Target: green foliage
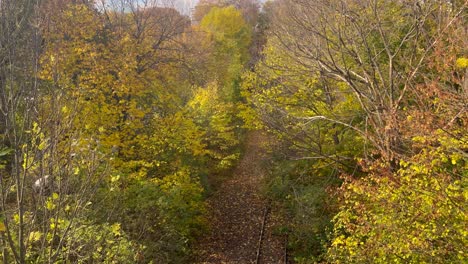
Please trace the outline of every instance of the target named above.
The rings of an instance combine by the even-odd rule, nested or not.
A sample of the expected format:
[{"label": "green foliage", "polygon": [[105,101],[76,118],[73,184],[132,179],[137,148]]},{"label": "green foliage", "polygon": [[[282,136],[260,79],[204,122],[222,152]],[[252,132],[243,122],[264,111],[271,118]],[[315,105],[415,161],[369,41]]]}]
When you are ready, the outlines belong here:
[{"label": "green foliage", "polygon": [[188,103],[189,111],[200,128],[203,128],[205,137],[204,141],[207,147],[207,153],[216,163],[215,165],[218,170],[228,169],[232,167],[239,156],[237,147],[239,143],[239,138],[237,126],[233,114],[236,110],[233,103],[223,100],[218,87],[217,83],[211,83],[205,88],[200,88],[195,91],[193,99]]},{"label": "green foliage", "polygon": [[361,263],[365,262],[382,263],[394,262],[399,263],[465,263],[468,258],[466,250],[467,231],[467,194],[466,190],[468,165],[465,158],[453,150],[466,148],[466,137],[459,140],[451,138],[441,131],[437,139],[430,144],[434,146],[426,147],[417,155],[408,160],[400,160],[401,168],[396,174],[385,172],[385,168],[378,168],[378,164],[368,177],[358,180],[348,181],[340,188],[342,203],[341,209],[334,219],[333,241],[327,255],[331,262],[342,263]]},{"label": "green foliage", "polygon": [[[237,117],[237,104],[241,99],[239,92],[239,78],[248,59],[251,31],[239,11],[232,7],[212,10],[201,24],[202,31],[191,25],[188,18],[169,8],[135,6],[134,12],[97,9],[92,4],[46,1],[43,5],[31,7],[46,16],[30,23],[42,41],[37,51],[38,61],[34,67],[21,69],[21,75],[14,77],[20,81],[25,76],[35,76],[34,91],[13,96],[21,103],[31,101],[11,116],[17,121],[12,127],[9,121],[0,116],[0,168],[2,176],[2,208],[0,214],[0,231],[5,249],[5,259],[20,263],[25,259],[32,262],[77,263],[178,263],[187,261],[193,239],[205,229],[205,188],[209,188],[206,175],[217,175],[232,168],[240,155],[240,121]],[[4,91],[4,78],[0,78],[0,88]],[[29,81],[21,84],[29,88]],[[16,102],[7,102],[12,105],[21,105]]]},{"label": "green foliage", "polygon": [[[52,254],[58,254],[54,263],[88,263],[92,262],[107,263],[135,263],[138,254],[142,247],[129,240],[128,236],[121,230],[119,223],[94,225],[90,223],[77,221],[70,230],[70,235],[64,237],[63,243],[63,247],[56,252],[52,252]],[[37,263],[43,262],[47,262],[47,256],[35,256],[34,251],[34,247],[38,246],[43,234],[39,232],[30,232],[28,241],[32,248],[30,248],[31,255],[27,257],[29,261]],[[63,229],[67,228],[69,224],[66,220],[61,219],[57,219],[50,222],[54,228]],[[47,243],[55,243],[53,234],[46,234]]]},{"label": "green foliage", "polygon": [[8,154],[12,152],[12,149],[6,148],[4,148],[0,150],[0,170],[5,168],[5,163],[4,159]]},{"label": "green foliage", "polygon": [[[292,1],[284,0],[271,4],[270,36],[263,52],[263,58],[252,71],[243,75],[242,93],[247,99],[240,114],[248,126],[265,128],[279,141],[274,149],[276,168],[270,176],[270,195],[283,203],[285,214],[290,220],[289,228],[292,251],[299,263],[327,262],[348,263],[385,263],[466,262],[466,253],[463,247],[466,236],[465,194],[461,191],[466,184],[466,85],[465,48],[462,39],[466,6],[430,1],[414,5],[404,1]],[[343,179],[343,186],[337,188]]]},{"label": "green foliage", "polygon": [[[130,9],[98,9],[92,4],[78,4],[73,1],[47,1],[37,6],[24,1],[0,0],[0,27],[5,31],[0,40],[0,83],[2,101],[0,105],[0,164],[1,186],[0,235],[3,261],[53,263],[187,263],[191,244],[207,226],[205,196],[211,179],[233,168],[240,155],[243,127],[267,130],[273,138],[267,193],[284,211],[289,245],[297,262],[368,263],[417,263],[468,262],[466,243],[467,239],[467,97],[466,4],[461,1],[373,1],[333,0],[300,1],[286,0],[270,2],[260,24],[253,30],[258,10],[249,2],[237,2],[238,7],[204,3],[197,12],[201,22],[196,26],[190,25],[190,20],[173,9],[156,7],[141,8],[140,1],[121,1],[134,6]],[[258,50],[263,50],[261,60],[246,73],[247,64],[257,60]],[[260,34],[267,28],[270,34],[264,48]]]},{"label": "green foliage", "polygon": [[363,139],[348,126],[324,120],[314,120],[313,116],[322,116],[335,118],[344,124],[358,124],[361,111],[357,100],[350,95],[348,87],[342,82],[332,80],[324,81],[318,73],[311,72],[300,63],[292,59],[287,50],[271,38],[264,51],[264,60],[257,64],[254,72],[243,74],[242,93],[248,100],[241,109],[241,114],[247,126],[266,128],[278,142],[272,151],[276,156],[274,160],[275,168],[271,173],[269,181],[270,196],[273,197],[285,207],[285,216],[290,219],[288,226],[290,246],[292,248],[297,261],[313,260],[318,262],[326,251],[327,231],[335,209],[327,190],[339,183],[338,174],[344,172],[354,172],[356,162],[348,157],[362,155]]},{"label": "green foliage", "polygon": [[213,62],[209,71],[213,73],[213,79],[217,81],[220,86],[220,95],[228,101],[236,103],[240,98],[238,81],[243,70],[244,65],[249,61],[249,48],[251,41],[251,31],[249,26],[244,20],[241,13],[232,6],[223,8],[214,7],[210,11],[202,20],[200,24],[201,29],[206,31],[214,41],[214,51]]},{"label": "green foliage", "polygon": [[307,260],[311,261],[320,261],[322,256],[326,251],[327,230],[331,228],[330,222],[334,215],[335,211],[333,198],[329,196],[328,188],[332,186],[338,186],[340,181],[336,178],[336,173],[332,169],[328,171],[328,176],[323,170],[322,175],[311,174],[310,167],[314,165],[314,162],[306,161],[298,161],[294,162],[288,161],[277,161],[275,167],[271,171],[268,187],[268,193],[269,197],[282,204],[284,208],[284,213],[288,221],[287,225],[284,227],[287,231],[288,237],[288,247],[294,251],[294,258],[297,262],[301,263]]},{"label": "green foliage", "polygon": [[[143,251],[143,246],[137,242],[131,241],[128,235],[121,229],[121,223],[105,223],[99,224],[94,221],[83,218],[80,209],[87,211],[91,202],[85,205],[74,203],[72,196],[53,193],[45,199],[44,207],[35,212],[31,211],[25,211],[23,221],[33,228],[29,229],[25,235],[26,239],[25,243],[27,252],[25,256],[26,263],[88,263],[92,262],[107,263],[135,263],[139,254]],[[9,221],[9,230],[18,230],[20,222],[19,214],[15,214]],[[0,256],[8,260],[12,254],[11,248],[5,248]],[[18,233],[11,233],[13,241],[18,241]],[[42,225],[34,226],[30,224],[40,220]],[[76,212],[80,212],[79,217]]]},{"label": "green foliage", "polygon": [[240,61],[245,63],[248,55],[248,49],[251,39],[251,33],[249,28],[242,16],[241,12],[232,6],[221,8],[216,7],[212,8],[208,14],[204,17],[200,23],[201,28],[212,34],[212,36],[216,43],[219,55],[224,54],[222,55],[226,56],[238,53],[241,59]]},{"label": "green foliage", "polygon": [[115,193],[112,197],[120,202],[124,206],[124,210],[119,212],[117,218],[124,221],[123,229],[128,231],[130,237],[145,245],[143,252],[145,262],[152,260],[162,263],[177,263],[183,260],[189,252],[189,246],[196,232],[203,230],[205,225],[204,215],[205,207],[203,200],[203,189],[196,178],[190,175],[189,170],[183,169],[181,171],[163,178],[150,181],[137,181],[125,189],[123,193]]}]

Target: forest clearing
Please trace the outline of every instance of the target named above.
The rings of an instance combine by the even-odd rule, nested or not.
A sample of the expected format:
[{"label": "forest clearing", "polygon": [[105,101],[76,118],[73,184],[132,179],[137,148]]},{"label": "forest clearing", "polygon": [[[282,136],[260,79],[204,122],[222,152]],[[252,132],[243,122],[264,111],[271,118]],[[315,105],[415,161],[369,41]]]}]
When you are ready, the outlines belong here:
[{"label": "forest clearing", "polygon": [[468,263],[468,0],[43,0],[0,0],[0,263],[150,263],[157,264],[208,263],[246,264],[253,263]]}]

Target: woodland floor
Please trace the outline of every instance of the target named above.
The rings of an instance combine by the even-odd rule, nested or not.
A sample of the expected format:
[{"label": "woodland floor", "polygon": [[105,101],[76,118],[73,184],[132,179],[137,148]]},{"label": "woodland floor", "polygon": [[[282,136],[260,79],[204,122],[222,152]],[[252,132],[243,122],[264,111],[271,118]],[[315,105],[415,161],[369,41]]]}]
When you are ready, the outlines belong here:
[{"label": "woodland floor", "polygon": [[[214,193],[208,199],[210,230],[197,244],[195,251],[195,263],[281,263],[285,263],[284,237],[276,235],[274,231],[280,222],[274,213],[274,207],[269,213],[265,214],[266,207],[270,207],[267,201],[261,194],[262,181],[265,174],[264,161],[265,157],[264,144],[266,137],[260,132],[250,132],[247,137],[244,155],[231,176],[220,184]],[[259,257],[257,259],[261,229],[265,218],[266,219]]]}]

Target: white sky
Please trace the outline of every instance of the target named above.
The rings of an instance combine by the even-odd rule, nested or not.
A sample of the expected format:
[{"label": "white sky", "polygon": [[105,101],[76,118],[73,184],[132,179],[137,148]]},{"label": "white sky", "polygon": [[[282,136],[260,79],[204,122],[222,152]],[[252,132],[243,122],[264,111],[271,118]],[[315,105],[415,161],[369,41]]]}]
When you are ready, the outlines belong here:
[{"label": "white sky", "polygon": [[[192,14],[191,13],[191,12],[198,2],[200,0],[137,0],[137,4],[138,3],[142,5],[146,5],[148,4],[151,6],[155,5],[160,6],[173,7],[183,14],[188,15]],[[98,6],[103,4],[109,8],[113,8],[120,9],[119,7],[112,4],[110,3],[121,3],[120,1],[106,0],[99,0],[101,1],[96,1],[98,2]],[[260,2],[264,2],[267,0],[260,0]]]}]

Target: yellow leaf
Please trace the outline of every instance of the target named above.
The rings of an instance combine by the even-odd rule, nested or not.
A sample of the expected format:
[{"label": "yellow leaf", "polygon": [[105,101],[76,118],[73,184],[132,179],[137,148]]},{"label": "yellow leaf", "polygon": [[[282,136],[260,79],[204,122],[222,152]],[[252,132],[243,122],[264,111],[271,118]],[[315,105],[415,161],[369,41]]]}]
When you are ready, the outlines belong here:
[{"label": "yellow leaf", "polygon": [[46,210],[47,208],[50,212],[52,210],[56,207],[52,200],[48,200],[46,203]]},{"label": "yellow leaf", "polygon": [[117,236],[121,235],[120,229],[121,229],[120,223],[116,223],[111,226],[111,230],[115,236]]},{"label": "yellow leaf", "polygon": [[34,242],[39,241],[42,235],[40,232],[36,231],[32,232],[29,235],[29,240],[30,242]]},{"label": "yellow leaf", "polygon": [[456,60],[456,66],[459,68],[463,69],[468,67],[468,58],[461,57]]},{"label": "yellow leaf", "polygon": [[19,223],[19,215],[17,214],[16,213],[13,217],[13,219],[15,223]]}]

